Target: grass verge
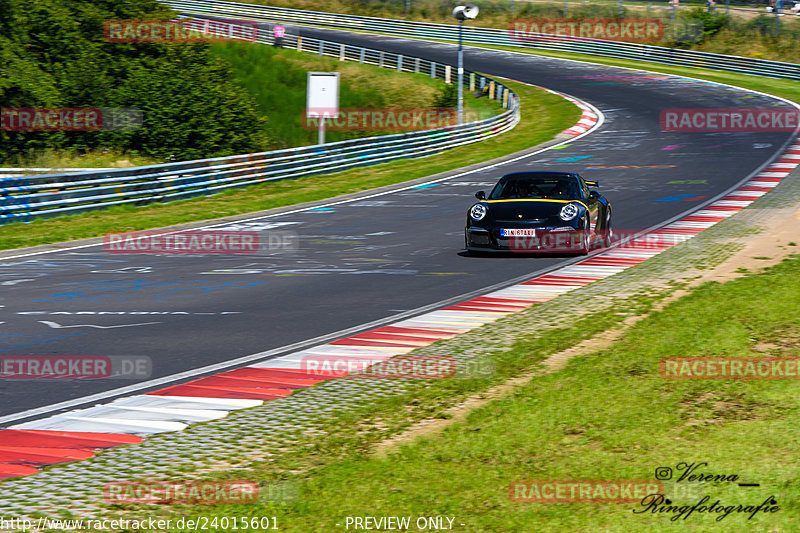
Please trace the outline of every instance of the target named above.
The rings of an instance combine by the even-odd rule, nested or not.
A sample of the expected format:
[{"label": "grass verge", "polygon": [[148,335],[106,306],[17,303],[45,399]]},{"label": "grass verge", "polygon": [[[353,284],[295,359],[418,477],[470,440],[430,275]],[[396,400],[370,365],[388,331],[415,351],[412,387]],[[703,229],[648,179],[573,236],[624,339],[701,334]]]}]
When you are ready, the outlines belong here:
[{"label": "grass verge", "polygon": [[[580,110],[560,97],[526,85],[507,82],[519,96],[524,110],[522,119],[515,129],[503,135],[473,144],[466,149],[453,150],[426,158],[401,161],[334,174],[308,177],[263,184],[240,190],[229,191],[209,197],[141,207],[122,207],[67,217],[37,220],[30,223],[16,223],[0,227],[0,249],[11,249],[99,236],[109,233],[141,230],[240,214],[318,200],[420,178],[513,153],[552,139],[557,134],[575,123],[580,116]],[[485,102],[479,101],[478,106],[486,106]]]},{"label": "grass verge", "polygon": [[[800,516],[795,458],[800,448],[793,436],[800,404],[797,382],[790,380],[750,381],[679,381],[662,379],[658,366],[664,357],[798,357],[800,332],[800,256],[796,255],[765,271],[723,283],[706,283],[635,324],[610,349],[574,359],[561,371],[536,378],[512,394],[475,411],[433,439],[423,438],[381,458],[365,453],[388,432],[397,431],[417,406],[426,405],[428,416],[436,416],[440,405],[462,397],[468,389],[486,384],[476,380],[431,383],[406,397],[380,401],[372,407],[367,421],[343,418],[330,427],[326,437],[235,475],[272,482],[284,478],[301,482],[300,498],[293,502],[221,507],[204,516],[276,516],[283,531],[335,531],[348,517],[423,516],[453,517],[456,530],[475,532],[541,531],[793,531]],[[719,499],[720,511],[678,515],[678,511],[653,513],[639,503],[521,503],[510,500],[508,487],[516,480],[654,479],[656,468],[671,467],[676,479],[683,463],[700,465],[695,474],[724,474],[730,481],[663,483],[674,507],[691,506],[708,495],[707,507]],[[580,319],[571,327],[548,331],[546,335],[518,340],[510,350],[496,354],[498,380],[533,366],[547,356],[618,323],[622,314],[648,311],[658,296],[630,300],[625,308]],[[756,506],[774,496],[778,510],[772,514],[739,512],[735,506]],[[741,487],[737,483],[759,483],[758,487]]]},{"label": "grass verge", "polygon": [[[307,72],[339,72],[341,76],[340,108],[430,108],[446,86],[443,81],[423,74],[398,73],[389,69],[382,69],[352,61],[344,62],[334,58],[250,43],[216,43],[210,46],[212,53],[233,67],[237,82],[254,96],[259,114],[265,119],[264,135],[268,143],[263,149],[270,150],[317,144],[317,132],[302,128],[301,113],[306,104]],[[385,134],[390,132],[349,132],[327,131],[326,142],[332,142]],[[499,113],[502,107],[498,104],[489,116]],[[470,99],[474,105],[478,100]]]},{"label": "grass verge", "polygon": [[157,164],[163,162],[158,160],[136,154],[126,153],[107,148],[81,151],[68,149],[60,150],[51,149],[39,150],[31,150],[25,154],[17,157],[6,163],[9,167],[22,168],[124,168]]}]

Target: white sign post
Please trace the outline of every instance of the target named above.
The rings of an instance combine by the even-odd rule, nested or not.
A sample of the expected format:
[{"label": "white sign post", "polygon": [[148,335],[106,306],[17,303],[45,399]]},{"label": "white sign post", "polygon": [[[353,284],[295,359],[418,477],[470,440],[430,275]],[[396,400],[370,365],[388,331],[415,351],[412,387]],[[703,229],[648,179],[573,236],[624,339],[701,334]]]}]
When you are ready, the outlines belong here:
[{"label": "white sign post", "polygon": [[338,72],[331,73],[325,72],[308,72],[307,97],[307,105],[306,114],[307,118],[318,118],[319,126],[319,144],[325,144],[325,118],[337,118],[339,110],[339,86],[340,76]]}]

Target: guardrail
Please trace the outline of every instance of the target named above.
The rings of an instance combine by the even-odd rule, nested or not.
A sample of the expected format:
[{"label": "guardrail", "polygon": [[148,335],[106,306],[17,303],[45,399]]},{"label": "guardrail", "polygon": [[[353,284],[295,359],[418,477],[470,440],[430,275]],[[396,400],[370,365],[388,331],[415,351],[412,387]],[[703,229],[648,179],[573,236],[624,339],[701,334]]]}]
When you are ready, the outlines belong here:
[{"label": "guardrail", "polygon": [[[745,74],[783,79],[800,80],[800,64],[779,62],[760,59],[692,51],[634,43],[562,36],[538,33],[526,33],[524,38],[515,38],[510,30],[469,26],[464,26],[463,39],[469,43],[552,50],[717,70],[731,71]],[[438,24],[291,9],[211,0],[165,0],[168,5],[184,14],[243,18],[296,24],[417,38],[453,41],[458,40],[458,26]]]},{"label": "guardrail", "polygon": [[[501,102],[506,111],[487,119],[451,127],[343,141],[327,144],[244,155],[113,170],[84,171],[21,177],[0,177],[0,224],[107,208],[118,205],[142,205],[217,193],[226,189],[243,187],[270,181],[330,173],[402,159],[423,157],[489,138],[511,130],[520,120],[518,96],[504,84],[473,72],[465,72],[464,85],[471,90],[489,88],[489,97]],[[418,72],[451,83],[456,80],[452,66],[417,58],[333,42],[287,35],[283,46],[405,72]],[[272,35],[259,38],[262,43],[272,43]]]}]

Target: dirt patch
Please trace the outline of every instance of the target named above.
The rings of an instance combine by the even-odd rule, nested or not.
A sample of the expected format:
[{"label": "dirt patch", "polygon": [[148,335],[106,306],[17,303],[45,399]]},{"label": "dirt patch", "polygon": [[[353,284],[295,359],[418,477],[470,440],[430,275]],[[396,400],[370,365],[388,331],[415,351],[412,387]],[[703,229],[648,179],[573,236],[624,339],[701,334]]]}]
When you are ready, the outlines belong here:
[{"label": "dirt patch", "polygon": [[795,356],[800,350],[800,332],[794,327],[789,329],[777,329],[765,338],[759,339],[759,342],[750,347],[753,351],[774,356]]},{"label": "dirt patch", "polygon": [[724,282],[776,264],[790,255],[795,254],[800,254],[800,210],[793,208],[775,210],[772,216],[766,221],[772,228],[766,232],[750,238],[744,239],[745,247],[727,261],[702,276],[698,281],[713,281]]},{"label": "dirt patch", "polygon": [[[421,420],[404,432],[378,443],[374,449],[375,455],[384,456],[400,445],[409,443],[420,437],[435,435],[451,425],[464,420],[469,413],[509,394],[528,383],[535,377],[555,372],[565,367],[569,360],[577,356],[590,354],[608,348],[634,324],[647,317],[648,313],[629,317],[618,327],[599,334],[571,348],[552,355],[538,365],[535,369],[475,395],[444,411],[446,418],[432,418]],[[800,224],[800,208],[778,209],[769,217],[768,224],[771,229],[761,234],[745,238],[746,246],[726,261],[695,279],[688,285],[689,289],[676,291],[659,302],[651,312],[660,310],[669,303],[687,294],[691,288],[708,281],[725,282],[776,264],[790,255],[800,253],[800,234],[796,231]],[[734,402],[718,401],[710,408],[713,412],[726,418],[753,417],[749,410]],[[797,347],[797,339],[796,335],[788,335],[757,344],[752,348],[756,351],[771,351],[773,346],[780,351],[788,346]],[[686,425],[703,425],[715,422],[715,417],[690,417]],[[696,404],[698,398],[689,403]]]},{"label": "dirt patch", "polygon": [[417,438],[435,434],[442,431],[447,427],[466,418],[469,413],[509,394],[528,383],[535,377],[555,372],[565,367],[569,360],[577,356],[586,355],[608,348],[632,325],[648,315],[627,317],[620,327],[606,331],[582,342],[571,348],[555,354],[542,361],[535,369],[472,396],[459,404],[444,411],[446,418],[426,419],[419,421],[403,433],[385,440],[377,444],[374,451],[379,456],[385,455],[398,445],[410,442]]}]

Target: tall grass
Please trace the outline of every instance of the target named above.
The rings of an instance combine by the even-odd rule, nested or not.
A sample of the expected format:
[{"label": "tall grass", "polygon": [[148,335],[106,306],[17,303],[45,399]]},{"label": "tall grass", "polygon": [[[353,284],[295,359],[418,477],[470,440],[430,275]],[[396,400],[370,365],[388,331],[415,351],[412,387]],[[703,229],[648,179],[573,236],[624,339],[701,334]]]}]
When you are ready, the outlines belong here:
[{"label": "tall grass", "polygon": [[11,159],[5,164],[10,167],[33,168],[122,168],[155,164],[159,162],[155,159],[137,154],[128,153],[108,148],[99,148],[86,150],[76,149],[66,149],[62,150],[52,149],[32,149]]},{"label": "tall grass", "polygon": [[[434,102],[445,86],[443,82],[421,74],[399,73],[351,62],[341,62],[336,59],[248,43],[227,43],[212,45],[212,52],[232,65],[239,83],[255,96],[259,112],[266,117],[266,135],[270,143],[264,149],[274,149],[317,144],[317,132],[303,129],[300,116],[306,106],[307,71],[339,72],[341,76],[340,108],[355,108],[395,107],[410,108],[433,107]],[[331,131],[326,133],[326,141],[331,142],[381,134],[386,132],[339,132]]]}]

